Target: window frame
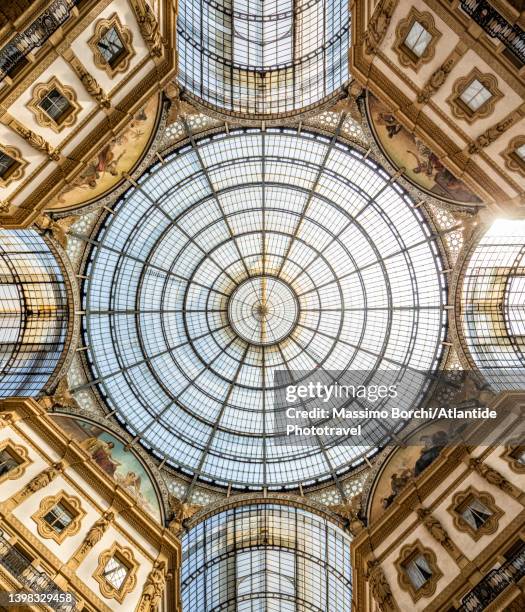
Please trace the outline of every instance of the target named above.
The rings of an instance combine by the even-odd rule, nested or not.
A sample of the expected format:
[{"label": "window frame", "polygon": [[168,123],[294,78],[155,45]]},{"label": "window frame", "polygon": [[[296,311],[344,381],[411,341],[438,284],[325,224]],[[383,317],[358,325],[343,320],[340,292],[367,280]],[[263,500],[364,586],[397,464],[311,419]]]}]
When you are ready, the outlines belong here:
[{"label": "window frame", "polygon": [[[393,49],[396,53],[401,65],[412,68],[417,72],[422,65],[431,61],[435,54],[436,45],[442,34],[436,27],[433,15],[428,12],[420,12],[416,8],[412,7],[406,17],[399,22],[396,29]],[[405,44],[406,39],[412,28],[417,22],[430,34],[431,38],[420,57]]]},{"label": "window frame", "polygon": [[[37,530],[40,536],[47,539],[52,539],[60,545],[66,538],[79,532],[82,520],[86,513],[82,508],[80,499],[68,494],[63,489],[53,496],[48,496],[41,500],[38,510],[31,516],[37,526]],[[60,533],[44,518],[60,503],[72,517],[71,521]]]},{"label": "window frame", "polygon": [[[59,133],[66,127],[71,127],[76,121],[81,108],[77,100],[77,96],[73,88],[62,84],[54,75],[47,83],[39,83],[34,87],[32,97],[27,106],[34,114],[38,125],[52,129],[54,132]],[[41,107],[41,103],[54,89],[66,99],[70,106],[70,110],[61,116],[58,121],[56,120]]]},{"label": "window frame", "polygon": [[[103,596],[109,599],[114,599],[122,603],[127,594],[131,592],[135,587],[137,583],[137,579],[136,575],[139,565],[135,558],[131,549],[114,542],[111,547],[100,554],[97,567],[93,575],[94,579],[98,582],[100,591]],[[112,557],[117,557],[122,564],[128,566],[128,572],[121,586],[117,589],[109,582],[105,576],[105,569],[108,562]]]},{"label": "window frame", "polygon": [[[487,117],[492,114],[498,101],[503,97],[503,92],[499,89],[497,77],[490,73],[483,73],[475,67],[469,74],[456,80],[453,85],[451,95],[447,98],[447,102],[451,108],[453,114],[456,118],[466,120],[470,125],[479,119]],[[491,93],[491,97],[475,110],[471,109],[460,97],[471,85],[476,80]]]},{"label": "window frame", "polygon": [[[95,66],[106,73],[111,78],[120,73],[128,71],[131,59],[135,56],[135,51],[132,45],[133,36],[130,30],[122,24],[117,13],[115,13],[107,19],[102,19],[96,22],[93,36],[89,39],[88,44],[92,51]],[[120,58],[113,65],[107,61],[98,45],[100,41],[111,29],[115,30],[123,46],[123,51],[120,55]]]},{"label": "window frame", "polygon": [[501,457],[505,459],[508,463],[510,468],[515,472],[519,474],[525,474],[525,463],[521,463],[518,459],[513,456],[517,449],[522,448],[525,453],[525,441],[514,440],[507,443],[504,451]]},{"label": "window frame", "polygon": [[3,176],[0,176],[0,187],[4,188],[8,186],[11,182],[19,180],[23,177],[27,163],[27,161],[23,159],[20,151],[15,147],[8,145],[4,145],[0,144],[0,152],[14,161],[14,164],[7,170],[7,174]]},{"label": "window frame", "polygon": [[[443,575],[437,564],[437,558],[434,552],[429,548],[425,547],[419,539],[411,544],[406,545],[402,547],[399,556],[395,562],[398,578],[398,583],[401,588],[409,593],[415,604],[419,599],[431,597],[435,593],[438,582]],[[406,567],[415,557],[420,555],[424,557],[430,568],[432,575],[421,587],[416,588],[407,574]]]},{"label": "window frame", "polygon": [[24,473],[27,468],[32,461],[28,457],[28,452],[26,448],[17,444],[10,439],[0,441],[0,452],[6,451],[14,457],[18,464],[18,465],[0,476],[0,484],[8,480],[14,480],[20,478]]},{"label": "window frame", "polygon": [[525,176],[525,159],[524,159],[518,155],[517,150],[521,147],[525,146],[525,135],[520,135],[511,140],[506,148],[501,154],[505,161],[505,165],[509,170],[520,173],[523,176]]},{"label": "window frame", "polygon": [[[497,532],[500,518],[504,513],[503,510],[496,505],[494,497],[489,493],[484,491],[480,491],[471,486],[464,490],[456,493],[453,497],[452,502],[448,508],[448,512],[452,515],[455,528],[459,531],[470,535],[474,541],[478,541],[483,535],[491,535]],[[464,507],[472,499],[477,500],[485,506],[492,514],[478,529],[473,528],[464,518],[462,514]]]}]

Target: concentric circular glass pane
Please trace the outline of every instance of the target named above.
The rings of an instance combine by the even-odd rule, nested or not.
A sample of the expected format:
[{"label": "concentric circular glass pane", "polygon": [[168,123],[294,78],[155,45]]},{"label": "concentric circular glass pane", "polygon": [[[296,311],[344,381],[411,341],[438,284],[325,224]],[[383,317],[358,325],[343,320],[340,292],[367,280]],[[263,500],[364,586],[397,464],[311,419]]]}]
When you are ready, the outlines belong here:
[{"label": "concentric circular glass pane", "polygon": [[260,275],[246,280],[235,289],[228,302],[228,318],[233,331],[250,344],[271,345],[283,340],[291,334],[296,323],[298,314],[298,301],[292,289],[285,283],[276,277],[265,275]]},{"label": "concentric circular glass pane", "polygon": [[95,383],[115,414],[154,454],[200,479],[236,486],[267,487],[295,486],[331,478],[357,464],[387,441],[393,423],[369,423],[366,447],[355,447],[336,437],[303,447],[276,443],[274,392],[278,371],[299,377],[321,370],[330,372],[392,370],[412,384],[404,402],[416,403],[429,382],[423,374],[436,368],[444,329],[443,279],[434,237],[417,208],[381,168],[358,152],[334,140],[306,132],[249,130],[216,135],[180,149],[149,170],[120,200],[113,215],[108,216],[95,241],[87,271],[84,326]]}]

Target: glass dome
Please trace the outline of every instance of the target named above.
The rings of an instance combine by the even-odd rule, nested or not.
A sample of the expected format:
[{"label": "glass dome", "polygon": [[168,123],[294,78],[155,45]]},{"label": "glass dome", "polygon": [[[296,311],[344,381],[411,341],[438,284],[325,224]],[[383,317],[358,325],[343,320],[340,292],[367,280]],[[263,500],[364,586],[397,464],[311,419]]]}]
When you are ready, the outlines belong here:
[{"label": "glass dome", "polygon": [[274,405],[277,372],[348,371],[395,370],[412,384],[403,401],[417,403],[428,385],[427,376],[417,374],[436,369],[444,332],[444,281],[434,235],[408,195],[378,165],[357,150],[332,139],[305,131],[252,129],[220,134],[184,146],[150,168],[122,198],[100,228],[86,269],[84,331],[94,382],[118,419],[157,457],[202,481],[237,487],[295,487],[333,478],[358,464],[384,444],[392,431],[370,424],[367,446],[350,446],[340,437],[302,447],[279,444]]},{"label": "glass dome", "polygon": [[177,41],[179,57],[179,82],[191,95],[205,105],[230,114],[262,119],[277,115],[281,116],[315,107],[331,98],[348,80],[350,16],[348,0],[333,0],[329,3],[318,0],[241,0],[234,3],[230,0],[213,1],[180,0],[178,16]]},{"label": "glass dome", "polygon": [[338,612],[351,609],[352,597],[350,535],[323,517],[303,509],[273,503],[248,505],[224,510],[204,520],[182,536],[181,541],[183,552],[181,575],[181,596],[183,612],[222,610],[241,612]]}]

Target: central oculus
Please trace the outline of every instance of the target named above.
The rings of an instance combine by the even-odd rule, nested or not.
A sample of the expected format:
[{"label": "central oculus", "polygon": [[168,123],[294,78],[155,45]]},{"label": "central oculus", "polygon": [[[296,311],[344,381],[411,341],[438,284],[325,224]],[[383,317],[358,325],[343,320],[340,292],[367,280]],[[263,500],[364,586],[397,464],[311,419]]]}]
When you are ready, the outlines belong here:
[{"label": "central oculus", "polygon": [[228,302],[228,320],[235,333],[241,338],[250,344],[263,345],[270,345],[278,343],[287,337],[296,326],[299,310],[297,298],[295,294],[287,284],[278,278],[266,275],[249,278],[237,286],[231,295]]}]

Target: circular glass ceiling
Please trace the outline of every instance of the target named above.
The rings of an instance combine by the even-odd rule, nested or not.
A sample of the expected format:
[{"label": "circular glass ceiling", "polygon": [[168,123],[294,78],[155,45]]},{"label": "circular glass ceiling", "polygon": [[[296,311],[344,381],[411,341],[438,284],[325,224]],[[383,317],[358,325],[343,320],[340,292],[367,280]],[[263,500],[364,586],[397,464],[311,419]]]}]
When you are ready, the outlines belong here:
[{"label": "circular glass ceiling", "polygon": [[343,439],[318,440],[305,447],[276,443],[274,396],[277,371],[302,378],[312,371],[395,370],[399,375],[414,378],[406,402],[418,402],[429,381],[415,374],[436,369],[444,330],[444,285],[435,237],[407,194],[373,161],[337,140],[306,132],[253,129],[215,135],[183,147],[155,165],[122,198],[104,222],[94,243],[86,271],[84,333],[94,381],[111,410],[141,442],[158,457],[201,480],[239,487],[291,487],[331,478],[351,468],[384,444],[391,433],[387,425],[371,425],[367,447],[348,446]]}]

